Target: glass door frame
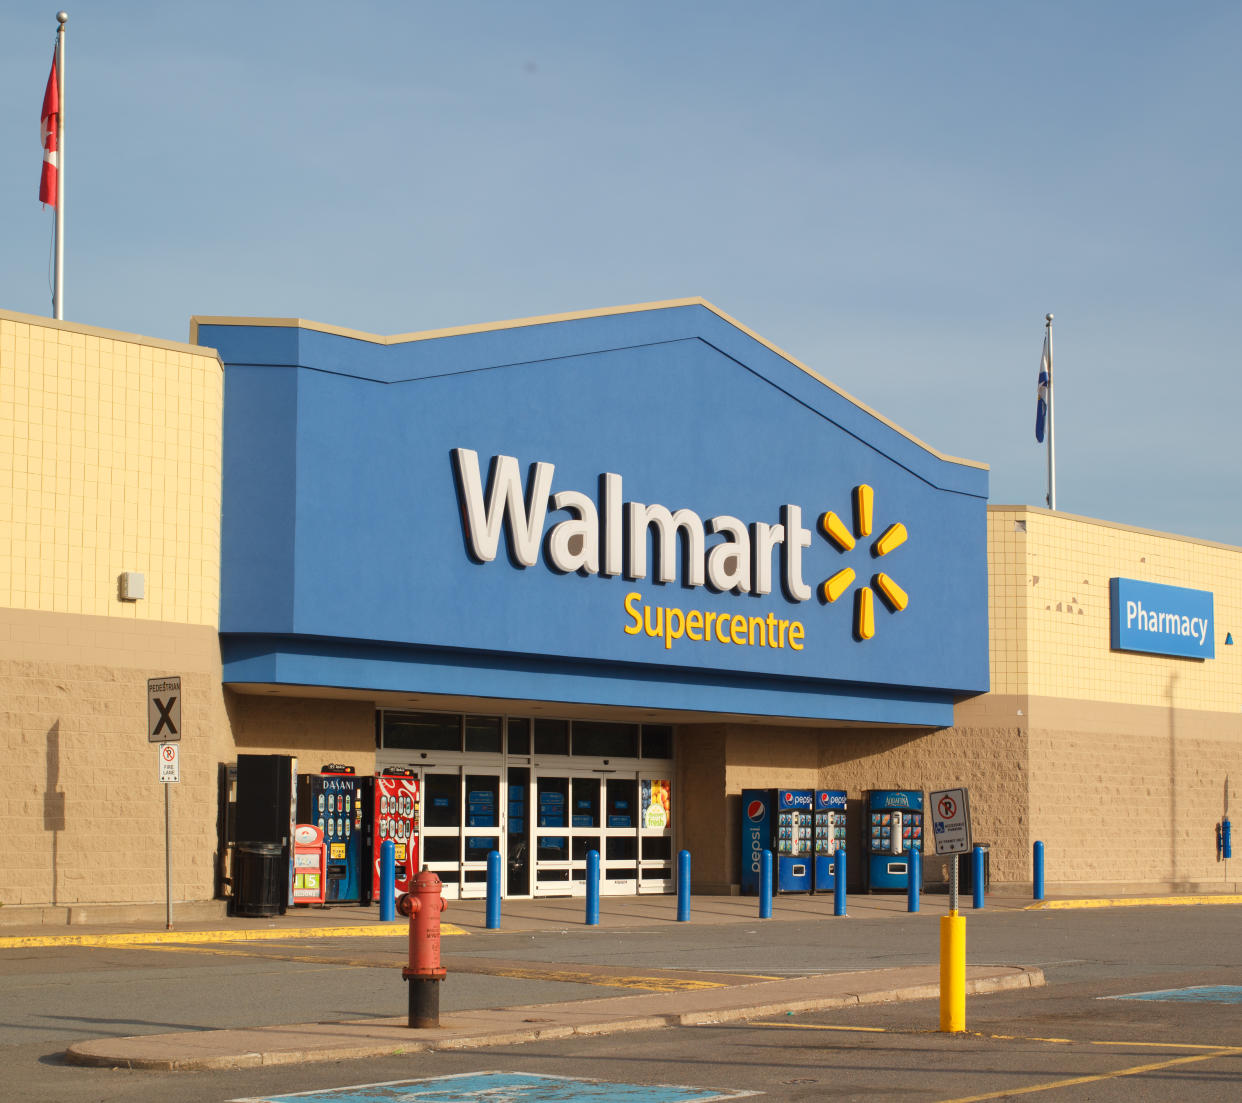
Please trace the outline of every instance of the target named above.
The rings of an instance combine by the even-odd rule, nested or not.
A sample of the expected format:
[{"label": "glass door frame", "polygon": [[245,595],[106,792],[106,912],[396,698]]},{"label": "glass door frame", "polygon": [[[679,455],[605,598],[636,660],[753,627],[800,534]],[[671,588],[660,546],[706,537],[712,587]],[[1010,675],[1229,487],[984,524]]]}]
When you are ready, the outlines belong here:
[{"label": "glass door frame", "polygon": [[[635,806],[633,826],[621,828],[608,826],[608,780],[620,780],[633,783],[637,806],[639,770],[631,768],[591,767],[580,764],[558,763],[554,765],[532,765],[528,801],[532,817],[533,854],[530,869],[532,897],[564,896],[583,897],[586,892],[587,851],[595,848],[600,854],[600,895],[636,895],[639,890],[639,856],[640,838],[638,810]],[[543,809],[540,805],[539,782],[546,779],[566,780],[564,825],[541,825]],[[575,802],[575,782],[595,781],[594,824],[574,824],[575,814],[582,812]],[[631,838],[634,843],[634,859],[607,859],[609,838]],[[540,858],[542,838],[565,839],[565,858]],[[609,872],[629,864],[630,875],[623,878],[609,876]],[[567,878],[541,881],[540,873],[566,872]],[[575,847],[580,841],[593,842],[593,846]]]}]

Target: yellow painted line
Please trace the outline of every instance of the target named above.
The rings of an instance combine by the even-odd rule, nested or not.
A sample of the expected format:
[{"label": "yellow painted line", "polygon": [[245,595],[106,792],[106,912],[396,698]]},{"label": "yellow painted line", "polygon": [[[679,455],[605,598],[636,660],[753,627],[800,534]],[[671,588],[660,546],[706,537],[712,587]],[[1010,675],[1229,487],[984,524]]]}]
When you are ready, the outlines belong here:
[{"label": "yellow painted line", "polygon": [[[689,991],[729,987],[726,983],[643,976],[609,976],[581,970],[521,969],[509,968],[488,971],[487,975],[518,979],[554,981],[660,992]],[[179,952],[198,953],[247,958],[251,960],[275,960],[314,965],[393,969],[393,962],[385,961],[338,958],[291,953],[259,954],[207,945],[183,945],[165,944],[152,946],[155,950],[172,953]]]},{"label": "yellow painted line", "polygon": [[[105,947],[118,947],[178,943],[182,944],[290,940],[318,938],[379,937],[408,937],[409,928],[407,923],[394,923],[387,925],[333,927],[293,927],[285,929],[197,931],[136,932],[94,935],[48,935],[0,937],[0,949],[64,946]],[[452,924],[442,923],[440,929],[442,936],[469,935],[468,931]]]},{"label": "yellow painted line", "polygon": [[198,954],[244,958],[251,961],[277,961],[304,964],[361,968],[375,968],[392,969],[402,963],[405,955],[398,955],[395,961],[364,960],[277,952],[261,953],[210,945],[162,944],[149,947],[155,952]]},{"label": "yellow painted line", "polygon": [[1242,895],[1211,894],[1189,896],[1130,898],[1109,898],[1042,901],[1028,905],[1022,910],[1055,910],[1118,907],[1203,905],[1210,904],[1242,904]]},{"label": "yellow painted line", "polygon": [[[944,1100],[939,1103],[981,1103],[985,1101],[1041,1092],[1148,1073],[1189,1064],[1242,1055],[1242,1047],[1230,1046],[1216,1046],[1182,1043],[1092,1041],[1079,1044],[1102,1046],[1146,1046],[1170,1048],[1197,1049],[1205,1052],[1097,1074],[1093,1074],[970,1096]],[[778,1021],[755,1021],[749,1025],[846,1032],[909,1033],[927,1034],[931,1031],[890,1031],[886,1028],[826,1025]],[[973,1033],[975,1037],[1006,1040],[1061,1044],[1075,1044],[1072,1039],[1054,1038],[1039,1038]]]},{"label": "yellow painted line", "polygon": [[801,1024],[790,1021],[754,1021],[749,1024],[755,1026],[782,1027],[788,1028],[793,1027],[799,1029],[833,1031],[850,1033],[855,1032],[888,1033],[887,1028],[873,1027],[825,1025],[821,1024]]},{"label": "yellow painted line", "polygon": [[1223,1047],[1215,1052],[1176,1058],[1104,1073],[1070,1078],[1017,1088],[1004,1089],[999,1091],[941,1101],[941,1103],[981,1103],[985,1101],[1041,1092],[1159,1071],[1179,1066],[1242,1054],[1242,1047]]},{"label": "yellow painted line", "polygon": [[[1119,1047],[1130,1046],[1136,1047],[1215,1051],[1233,1048],[1223,1044],[1206,1044],[1147,1041],[1090,1040],[1082,1041],[1069,1038],[991,1034],[976,1032],[967,1032],[970,1036],[989,1040],[1020,1041],[1062,1045],[1077,1044],[1106,1047],[1115,1046]],[[750,1025],[844,1032],[864,1032],[926,1035],[940,1032],[929,1030],[893,1030],[889,1028],[799,1023],[791,1020],[765,1021],[752,1021]]]},{"label": "yellow painted line", "polygon": [[692,991],[729,987],[725,983],[639,975],[625,976],[603,975],[587,971],[524,969],[497,969],[486,974],[518,979],[555,981],[573,983],[582,983],[596,986],[646,990],[657,992]]}]

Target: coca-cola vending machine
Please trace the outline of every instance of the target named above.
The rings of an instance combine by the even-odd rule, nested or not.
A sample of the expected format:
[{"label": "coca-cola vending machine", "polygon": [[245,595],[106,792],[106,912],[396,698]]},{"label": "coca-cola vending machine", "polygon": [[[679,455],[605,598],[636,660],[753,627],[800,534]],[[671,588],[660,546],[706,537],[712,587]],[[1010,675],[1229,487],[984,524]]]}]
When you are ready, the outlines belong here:
[{"label": "coca-cola vending machine", "polygon": [[410,880],[419,870],[419,806],[420,782],[414,770],[405,768],[386,768],[374,779],[373,840],[373,899],[380,899],[382,843],[390,838],[394,844],[395,892],[408,892]]}]

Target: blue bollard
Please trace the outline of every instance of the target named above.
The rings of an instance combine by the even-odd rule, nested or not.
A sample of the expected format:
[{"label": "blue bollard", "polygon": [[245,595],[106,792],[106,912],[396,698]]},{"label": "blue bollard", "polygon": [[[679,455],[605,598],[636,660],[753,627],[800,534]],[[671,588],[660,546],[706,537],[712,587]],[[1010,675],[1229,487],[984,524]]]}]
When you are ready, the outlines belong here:
[{"label": "blue bollard", "polygon": [[834,916],[842,917],[846,915],[846,852],[844,848],[839,848],[836,852],[834,868]]},{"label": "blue bollard", "polygon": [[921,854],[918,849],[910,849],[908,863],[908,912],[915,913],[920,911]]},{"label": "blue bollard", "polygon": [[587,854],[586,885],[586,914],[585,919],[586,925],[598,925],[600,916],[599,895],[599,881],[600,875],[599,860],[599,851],[591,849]]},{"label": "blue bollard", "polygon": [[395,919],[395,842],[391,839],[385,839],[381,845],[380,870],[380,920],[385,923]]},{"label": "blue bollard", "polygon": [[984,853],[982,847],[977,846],[973,848],[972,859],[973,906],[976,910],[984,908]]},{"label": "blue bollard", "polygon": [[486,916],[486,929],[495,930],[500,928],[501,918],[501,854],[494,850],[488,853],[487,866],[487,893]]},{"label": "blue bollard", "polygon": [[764,920],[772,917],[772,896],[773,862],[772,852],[766,849],[762,852],[761,860],[759,906],[759,918]]},{"label": "blue bollard", "polygon": [[1036,841],[1033,846],[1033,898],[1038,901],[1045,900],[1045,850],[1043,841]]},{"label": "blue bollard", "polygon": [[690,920],[690,884],[691,856],[688,850],[682,849],[678,855],[677,888],[677,922],[686,922]]}]

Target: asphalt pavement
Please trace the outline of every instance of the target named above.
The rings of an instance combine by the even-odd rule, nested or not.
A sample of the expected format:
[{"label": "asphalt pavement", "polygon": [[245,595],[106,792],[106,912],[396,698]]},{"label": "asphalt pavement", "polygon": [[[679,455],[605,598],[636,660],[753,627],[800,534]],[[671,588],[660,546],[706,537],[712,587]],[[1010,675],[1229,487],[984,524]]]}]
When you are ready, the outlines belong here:
[{"label": "asphalt pavement", "polygon": [[[763,1016],[938,997],[939,966],[922,963],[907,966],[781,977],[730,976],[716,984],[693,983],[656,992],[452,1012],[439,1016],[439,1026],[412,1030],[404,1017],[196,1031],[89,1040],[71,1045],[64,1056],[73,1064],[158,1070],[225,1069],[380,1056],[429,1050],[454,1050],[561,1038],[754,1019]],[[0,951],[14,947],[180,945],[317,939],[407,939],[407,921],[380,922],[378,907],[291,908],[285,915],[251,918],[217,916],[197,917],[172,930],[146,923],[0,928]],[[697,897],[692,900],[689,924],[696,929],[728,924],[768,924],[834,917],[832,896],[777,896],[771,919],[758,919],[758,901],[752,897]],[[615,938],[642,937],[661,927],[677,926],[675,897],[664,896],[602,897],[598,924]],[[499,931],[505,933],[581,930],[587,925],[583,898],[505,901]],[[477,961],[497,932],[487,929],[484,900],[450,901],[441,925],[445,960]],[[993,895],[984,904],[991,911],[1239,903],[1242,896],[1176,896],[1046,900]],[[1039,967],[999,963],[971,964],[967,955],[966,995],[1043,986],[1045,976]],[[909,914],[906,896],[849,896],[846,921],[881,922]],[[931,916],[948,914],[948,896],[924,893],[919,910]],[[972,914],[969,895],[958,902],[963,916]]]}]

